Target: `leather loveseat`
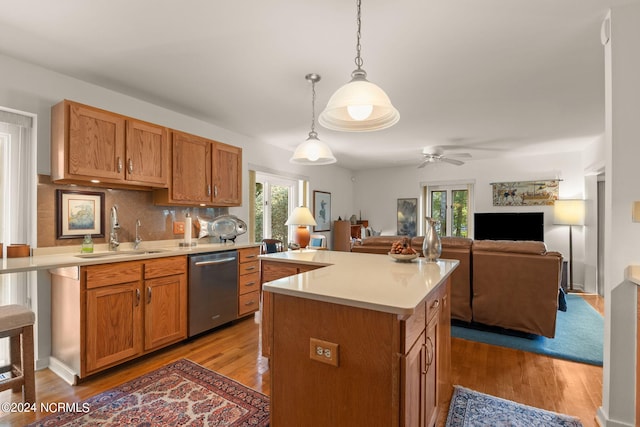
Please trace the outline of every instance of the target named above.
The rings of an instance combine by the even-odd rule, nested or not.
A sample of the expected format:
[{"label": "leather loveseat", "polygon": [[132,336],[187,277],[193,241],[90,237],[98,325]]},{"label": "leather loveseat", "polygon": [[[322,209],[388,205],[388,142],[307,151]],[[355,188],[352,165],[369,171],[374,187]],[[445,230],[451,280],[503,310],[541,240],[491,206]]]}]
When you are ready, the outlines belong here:
[{"label": "leather loveseat", "polygon": [[[549,252],[543,242],[525,241],[494,241],[486,240],[474,241],[466,238],[444,237],[442,241],[442,259],[458,259],[461,263],[452,275],[451,298],[451,318],[470,323],[477,323],[554,338],[561,276],[562,255],[557,252]],[[384,254],[388,253],[392,243],[403,237],[399,236],[381,236],[363,239],[362,244],[353,246],[352,252],[360,252]],[[414,237],[411,241],[412,247],[421,254],[423,237]]]}]

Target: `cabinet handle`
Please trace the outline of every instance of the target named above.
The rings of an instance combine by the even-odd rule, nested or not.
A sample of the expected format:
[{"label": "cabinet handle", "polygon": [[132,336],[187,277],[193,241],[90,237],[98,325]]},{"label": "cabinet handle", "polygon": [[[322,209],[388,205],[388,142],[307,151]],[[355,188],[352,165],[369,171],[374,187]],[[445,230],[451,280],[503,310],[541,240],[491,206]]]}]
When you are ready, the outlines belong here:
[{"label": "cabinet handle", "polygon": [[440,303],[439,299],[436,299],[432,304],[430,308],[435,309],[439,307]]},{"label": "cabinet handle", "polygon": [[256,267],[254,266],[248,266],[250,267],[246,267],[245,270],[248,271],[254,270]]},{"label": "cabinet handle", "polygon": [[130,157],[128,160],[128,170],[129,174],[133,173],[133,163]]},{"label": "cabinet handle", "polygon": [[243,258],[247,259],[254,258],[257,256],[254,254],[250,254],[252,255],[247,255]]},{"label": "cabinet handle", "polygon": [[245,284],[246,287],[253,286],[257,283],[254,281],[250,282],[249,282]]},{"label": "cabinet handle", "polygon": [[140,302],[141,295],[140,294],[140,290],[138,289],[136,289],[136,302],[135,306],[139,306]]},{"label": "cabinet handle", "polygon": [[118,173],[122,172],[123,166],[122,159],[123,158],[119,157],[117,159],[117,171]]},{"label": "cabinet handle", "polygon": [[255,304],[255,301],[253,300],[251,300],[247,302],[243,305],[247,306],[250,306]]},{"label": "cabinet handle", "polygon": [[427,351],[427,355],[426,366],[425,366],[427,373],[429,369],[433,362],[434,354],[434,349],[433,342],[431,339],[431,337],[427,337],[427,342],[429,345],[428,347],[425,343],[425,346]]},{"label": "cabinet handle", "polygon": [[147,304],[150,304],[152,299],[152,289],[149,285],[149,287],[147,287]]},{"label": "cabinet handle", "polygon": [[217,185],[214,185],[214,197],[217,197],[218,195],[218,189]]},{"label": "cabinet handle", "polygon": [[211,196],[211,186],[209,183],[207,186],[207,196]]}]

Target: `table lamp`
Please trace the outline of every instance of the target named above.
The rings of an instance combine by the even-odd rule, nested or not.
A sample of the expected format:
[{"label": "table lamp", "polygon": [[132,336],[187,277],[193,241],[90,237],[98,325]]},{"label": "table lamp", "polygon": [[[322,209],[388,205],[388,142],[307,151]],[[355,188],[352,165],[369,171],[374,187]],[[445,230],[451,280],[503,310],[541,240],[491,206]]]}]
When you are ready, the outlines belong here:
[{"label": "table lamp", "polygon": [[310,233],[307,226],[315,226],[317,224],[310,211],[307,207],[302,206],[295,208],[284,225],[297,225],[298,227],[296,230],[294,238],[295,242],[302,248],[306,248],[310,240]]},{"label": "table lamp", "polygon": [[554,201],[554,224],[559,225],[569,225],[569,291],[573,291],[573,264],[572,241],[572,226],[577,225],[584,225],[585,217],[585,201],[581,199],[562,199]]}]

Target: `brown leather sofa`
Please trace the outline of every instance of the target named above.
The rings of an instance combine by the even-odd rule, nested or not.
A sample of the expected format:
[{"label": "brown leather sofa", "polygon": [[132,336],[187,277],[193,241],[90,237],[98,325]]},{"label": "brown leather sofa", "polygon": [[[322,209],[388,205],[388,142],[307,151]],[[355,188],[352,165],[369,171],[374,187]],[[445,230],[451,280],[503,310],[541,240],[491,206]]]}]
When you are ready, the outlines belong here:
[{"label": "brown leather sofa", "polygon": [[479,240],[473,242],[472,253],[472,280],[473,292],[472,309],[474,322],[546,336],[552,339],[555,335],[556,318],[558,307],[558,295],[561,277],[562,255],[557,252],[548,252],[544,242],[524,241],[501,241]]},{"label": "brown leather sofa", "polygon": [[[522,241],[474,241],[466,238],[444,237],[442,241],[442,259],[458,259],[460,263],[452,275],[451,298],[451,317],[468,323],[473,322],[554,338],[561,275],[562,255],[556,252],[548,252],[544,242]],[[352,252],[360,252],[384,254],[388,253],[392,243],[402,236],[377,236],[363,239],[362,244],[354,245]],[[421,254],[423,236],[411,238],[411,246]]]}]

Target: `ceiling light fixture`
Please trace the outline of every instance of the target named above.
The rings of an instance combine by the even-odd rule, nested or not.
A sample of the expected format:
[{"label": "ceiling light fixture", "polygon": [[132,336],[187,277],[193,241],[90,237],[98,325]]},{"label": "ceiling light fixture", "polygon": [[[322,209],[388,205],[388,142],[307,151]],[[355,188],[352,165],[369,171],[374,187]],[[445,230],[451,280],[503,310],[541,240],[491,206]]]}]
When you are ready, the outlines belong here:
[{"label": "ceiling light fixture", "polygon": [[357,38],[355,63],[357,67],[351,74],[352,80],[338,89],[330,99],[325,109],[319,116],[319,123],[329,129],[341,131],[369,131],[380,130],[390,127],[399,121],[399,113],[392,104],[386,93],[378,86],[368,81],[366,72],[362,69],[363,61],[361,57],[361,0],[357,0]]},{"label": "ceiling light fixture", "polygon": [[312,84],[312,111],[311,130],[307,139],[297,147],[293,155],[290,160],[290,163],[305,165],[325,165],[335,163],[336,159],[333,154],[329,146],[323,142],[319,140],[315,131],[315,100],[316,94],[315,89],[315,85],[320,79],[320,75],[312,73],[306,75],[304,78]]}]

